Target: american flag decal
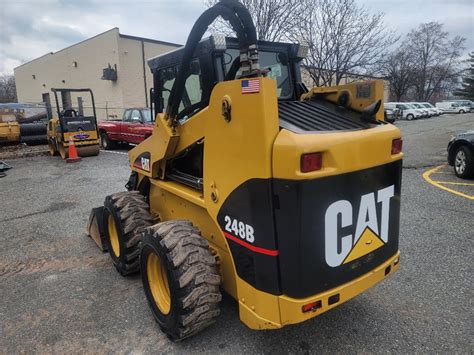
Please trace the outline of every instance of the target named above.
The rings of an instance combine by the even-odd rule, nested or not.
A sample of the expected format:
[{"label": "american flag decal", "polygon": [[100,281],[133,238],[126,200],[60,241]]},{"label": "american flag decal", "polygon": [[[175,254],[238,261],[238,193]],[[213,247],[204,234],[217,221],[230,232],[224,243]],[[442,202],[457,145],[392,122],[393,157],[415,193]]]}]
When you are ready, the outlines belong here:
[{"label": "american flag decal", "polygon": [[260,83],[259,79],[253,79],[251,80],[243,80],[241,83],[242,90],[242,94],[260,93]]}]

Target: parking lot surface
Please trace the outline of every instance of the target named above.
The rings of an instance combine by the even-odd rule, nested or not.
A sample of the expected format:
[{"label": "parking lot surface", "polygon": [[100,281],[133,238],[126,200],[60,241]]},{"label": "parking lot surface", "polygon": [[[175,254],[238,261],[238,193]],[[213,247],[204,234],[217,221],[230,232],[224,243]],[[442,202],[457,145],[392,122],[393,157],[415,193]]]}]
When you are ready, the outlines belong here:
[{"label": "parking lot surface", "polygon": [[[446,147],[451,135],[457,132],[474,128],[474,113],[407,122],[396,122],[403,132],[405,157],[403,175],[401,229],[400,234],[401,266],[398,272],[367,292],[327,313],[301,324],[274,331],[252,331],[239,321],[237,305],[229,296],[224,296],[218,322],[199,335],[177,344],[170,342],[159,330],[148,307],[139,276],[123,278],[115,271],[107,254],[102,254],[91,240],[84,235],[91,208],[101,205],[107,194],[123,190],[129,175],[127,155],[122,152],[103,152],[97,157],[84,159],[80,164],[66,164],[58,158],[44,156],[7,161],[13,167],[0,182],[0,242],[0,353],[38,352],[71,353],[287,353],[317,352],[332,353],[378,353],[382,352],[405,353],[473,353],[473,292],[472,261],[474,218],[474,201],[434,186],[423,179],[423,172],[446,163]],[[450,168],[440,168],[448,181],[473,183],[474,181],[457,179]],[[462,187],[463,194],[474,195],[474,186],[466,185]]]}]

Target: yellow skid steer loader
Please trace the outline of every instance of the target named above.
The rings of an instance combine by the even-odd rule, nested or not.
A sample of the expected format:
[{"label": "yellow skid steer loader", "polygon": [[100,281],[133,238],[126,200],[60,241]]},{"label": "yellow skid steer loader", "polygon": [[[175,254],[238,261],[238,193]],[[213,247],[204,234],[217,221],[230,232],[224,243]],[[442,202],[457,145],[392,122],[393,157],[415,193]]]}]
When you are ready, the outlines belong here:
[{"label": "yellow skid steer loader", "polygon": [[[247,9],[236,0],[224,0],[202,14],[194,26],[184,48],[148,60],[154,79],[154,104],[157,113],[154,134],[129,152],[132,173],[124,191],[106,197],[104,207],[94,210],[91,222],[101,217],[101,237],[117,270],[123,275],[141,271],[144,290],[152,312],[162,331],[175,341],[189,337],[212,323],[219,313],[220,289],[224,290],[238,302],[240,320],[253,329],[274,329],[308,320],[345,302],[378,283],[398,269],[400,256],[398,248],[402,159],[400,130],[383,121],[383,83],[379,81],[360,82],[336,87],[307,89],[302,82],[300,66],[306,51],[303,45],[257,41],[255,28]],[[211,37],[201,40],[208,27],[219,15],[231,23],[238,38]]]}]

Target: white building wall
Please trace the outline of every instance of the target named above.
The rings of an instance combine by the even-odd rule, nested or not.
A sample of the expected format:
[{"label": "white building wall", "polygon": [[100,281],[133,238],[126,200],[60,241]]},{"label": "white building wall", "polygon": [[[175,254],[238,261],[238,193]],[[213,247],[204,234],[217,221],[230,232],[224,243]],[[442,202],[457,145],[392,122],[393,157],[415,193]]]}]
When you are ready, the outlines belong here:
[{"label": "white building wall", "polygon": [[[146,63],[146,59],[176,48],[175,46],[143,39],[145,56],[143,58],[142,39],[121,37],[118,27],[89,39],[54,53],[50,53],[14,69],[18,99],[22,103],[35,103],[42,102],[42,93],[49,93],[54,113],[55,109],[54,96],[50,88],[91,88],[94,93],[98,119],[103,120],[108,118],[121,117],[123,110],[128,107],[146,107],[147,101],[145,95],[153,84],[152,75]],[[117,64],[117,81],[101,80],[102,72],[109,64],[113,67]],[[73,105],[76,105],[76,97],[80,96],[87,101],[89,96],[80,94],[73,97]],[[145,77],[147,84],[145,94],[145,86],[143,64],[145,62]],[[85,101],[83,106],[90,106],[90,102]],[[77,63],[77,68],[73,63]]]}]

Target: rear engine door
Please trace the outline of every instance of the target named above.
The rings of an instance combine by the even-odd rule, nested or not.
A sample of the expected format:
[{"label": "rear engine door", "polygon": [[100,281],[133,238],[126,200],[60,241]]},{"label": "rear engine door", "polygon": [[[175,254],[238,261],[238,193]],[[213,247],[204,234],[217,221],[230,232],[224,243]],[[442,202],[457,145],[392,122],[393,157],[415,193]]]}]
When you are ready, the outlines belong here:
[{"label": "rear engine door", "polygon": [[[348,132],[294,134],[282,129],[276,140],[273,157],[274,174],[273,191],[276,203],[275,220],[279,258],[281,286],[284,294],[297,298],[303,298],[323,292],[351,281],[369,272],[394,255],[398,250],[402,154],[392,154],[392,142],[399,137],[399,131],[394,126],[386,125],[375,128]],[[322,156],[321,169],[303,174],[300,166],[303,154],[320,152]]]}]

